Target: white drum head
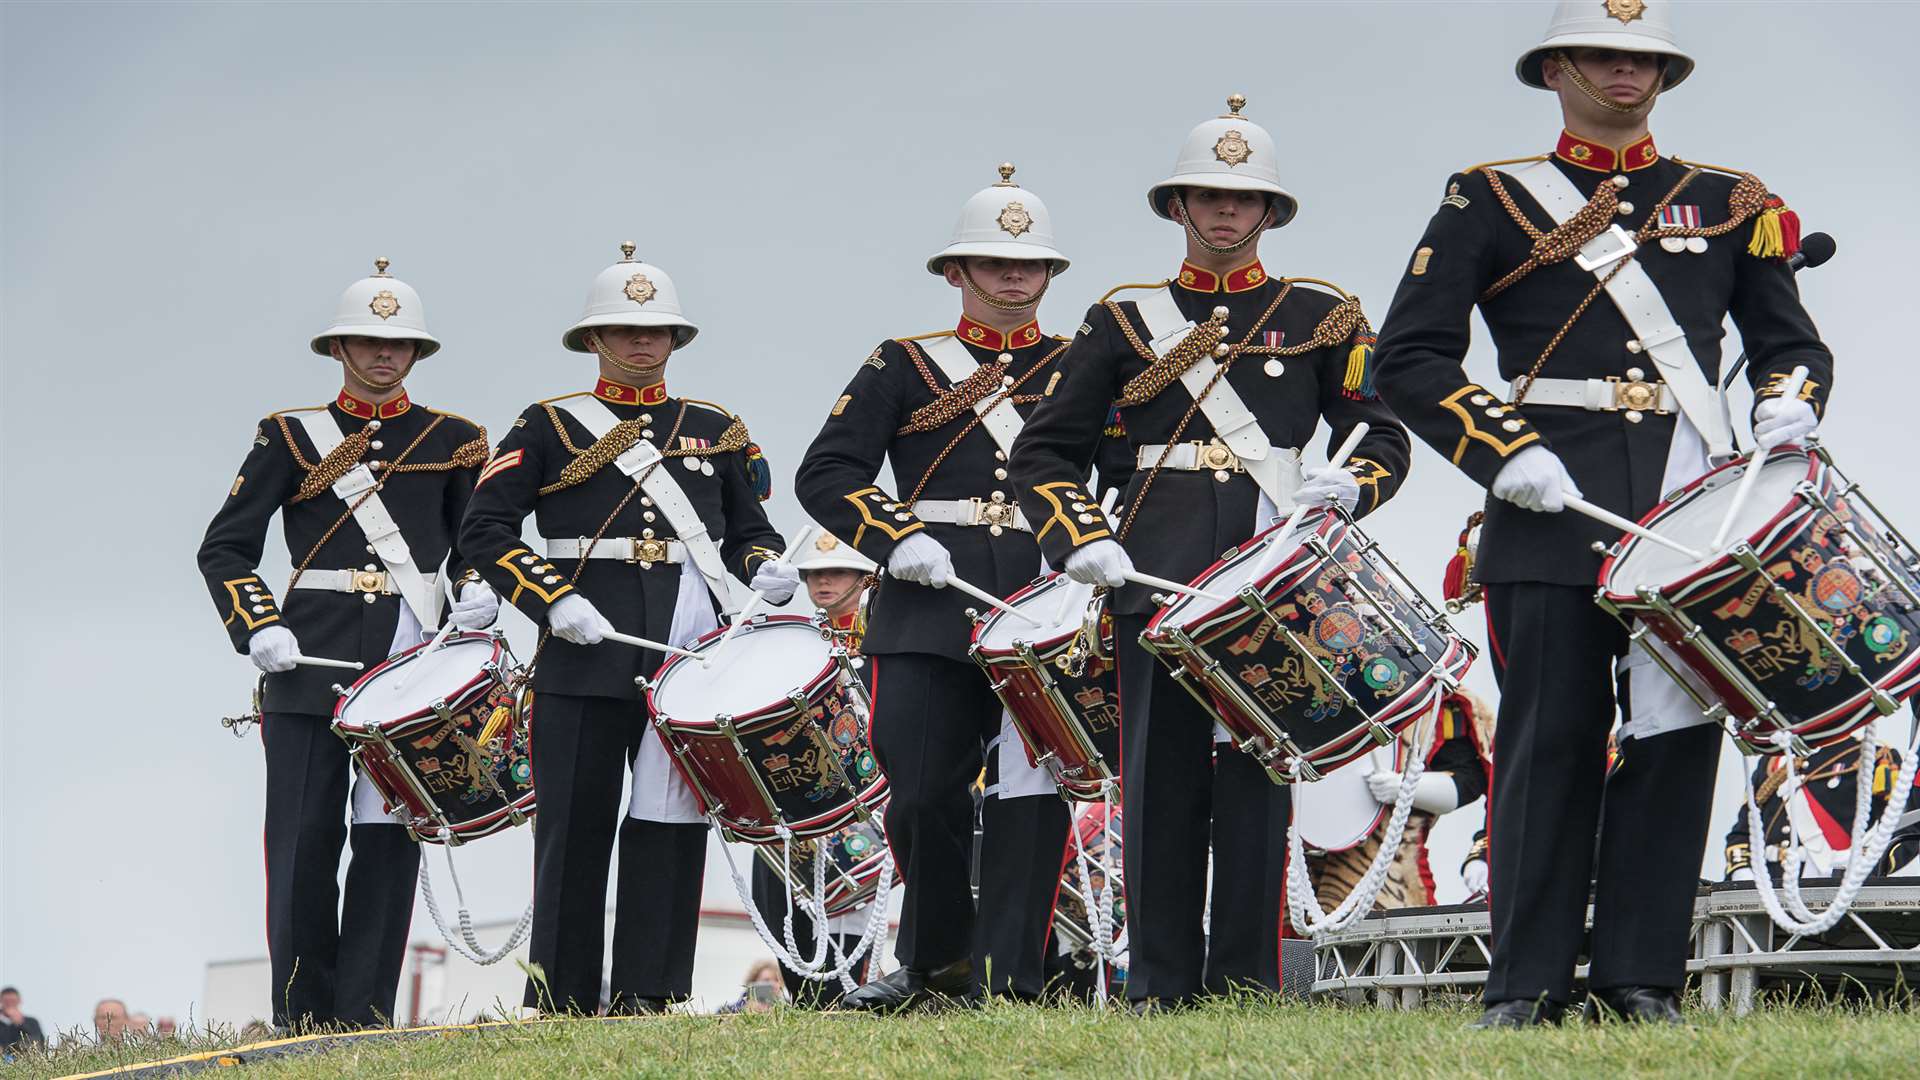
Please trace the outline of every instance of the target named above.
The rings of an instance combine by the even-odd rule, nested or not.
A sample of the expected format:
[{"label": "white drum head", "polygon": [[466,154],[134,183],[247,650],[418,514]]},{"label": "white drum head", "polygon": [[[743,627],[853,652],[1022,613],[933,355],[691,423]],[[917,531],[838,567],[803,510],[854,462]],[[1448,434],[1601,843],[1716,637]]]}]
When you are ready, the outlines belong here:
[{"label": "white drum head", "polygon": [[1046,585],[1010,602],[1011,606],[1041,624],[1036,625],[997,610],[982,627],[976,641],[981,648],[996,652],[1010,652],[1016,640],[1031,643],[1045,642],[1068,636],[1080,629],[1095,587],[1058,575]]},{"label": "white drum head", "polygon": [[[1190,584],[1218,596],[1230,597],[1266,573],[1279,566],[1297,550],[1323,518],[1310,516],[1292,533],[1283,536],[1278,529],[1242,550],[1232,561]],[[1176,626],[1188,624],[1210,614],[1221,606],[1217,602],[1181,593],[1160,620],[1160,626]]]},{"label": "white drum head", "polygon": [[350,725],[367,728],[425,710],[434,701],[449,698],[480,674],[482,666],[494,658],[495,650],[491,638],[448,639],[437,651],[417,653],[376,673],[346,701],[337,718]]},{"label": "white drum head", "polygon": [[[1742,470],[1727,470],[1720,481],[1665,515],[1652,525],[1653,530],[1707,556],[1701,560],[1692,560],[1664,546],[1637,538],[1630,539],[1620,558],[1614,563],[1603,587],[1616,594],[1633,594],[1640,586],[1665,587],[1722,561],[1725,554],[1708,549],[1730,505]],[[1754,489],[1728,535],[1733,541],[1749,538],[1793,500],[1794,488],[1808,476],[1808,457],[1803,453],[1779,454],[1765,461]]]},{"label": "white drum head", "polygon": [[1366,783],[1367,776],[1375,770],[1396,771],[1394,747],[1376,747],[1364,761],[1356,761],[1315,782],[1292,785],[1293,807],[1303,844],[1324,851],[1342,851],[1356,846],[1367,838],[1391,809],[1374,798]]},{"label": "white drum head", "polygon": [[[773,622],[745,626],[709,666],[687,657],[668,668],[652,687],[653,704],[666,716],[679,720],[707,720],[717,715],[743,715],[782,702],[790,692],[803,689],[829,664],[833,646],[814,625],[803,622]],[[699,652],[710,650],[716,639]]]}]

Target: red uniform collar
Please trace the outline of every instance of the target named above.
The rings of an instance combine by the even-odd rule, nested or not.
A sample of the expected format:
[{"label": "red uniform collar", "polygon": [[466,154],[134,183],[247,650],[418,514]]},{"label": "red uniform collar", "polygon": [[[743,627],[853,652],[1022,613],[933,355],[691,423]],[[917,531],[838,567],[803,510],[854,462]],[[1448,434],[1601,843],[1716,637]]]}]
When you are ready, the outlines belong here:
[{"label": "red uniform collar", "polygon": [[363,400],[343,388],[338,395],[334,404],[342,411],[351,416],[364,420],[375,419],[388,420],[402,415],[411,408],[410,399],[404,390],[395,398],[377,405]]},{"label": "red uniform collar", "polygon": [[1556,158],[1582,168],[1602,172],[1625,171],[1630,172],[1649,167],[1658,162],[1659,156],[1651,133],[1618,150],[1564,131],[1553,154]]},{"label": "red uniform collar", "polygon": [[859,614],[858,607],[844,615],[836,617],[831,620],[831,629],[841,631],[851,631],[856,629]]},{"label": "red uniform collar", "polygon": [[1230,271],[1223,277],[1184,260],[1176,281],[1181,287],[1190,291],[1205,293],[1225,292],[1234,293],[1249,291],[1267,283],[1268,278],[1260,261],[1256,260]]},{"label": "red uniform collar", "polygon": [[1043,335],[1036,321],[1030,321],[1006,333],[979,323],[962,314],[955,332],[956,336],[965,343],[991,350],[1007,350],[1023,348],[1038,343]]},{"label": "red uniform collar", "polygon": [[638,388],[599,377],[593,392],[596,397],[611,403],[633,405],[657,406],[666,402],[668,396],[664,383],[657,383]]}]

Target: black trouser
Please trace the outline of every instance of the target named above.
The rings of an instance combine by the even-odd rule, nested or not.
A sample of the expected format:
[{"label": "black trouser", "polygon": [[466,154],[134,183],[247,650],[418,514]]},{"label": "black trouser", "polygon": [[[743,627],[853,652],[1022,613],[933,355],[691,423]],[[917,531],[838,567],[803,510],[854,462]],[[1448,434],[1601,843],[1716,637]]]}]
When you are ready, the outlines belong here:
[{"label": "black trouser", "polygon": [[[905,889],[896,957],[903,965],[925,972],[982,952],[976,937],[975,907],[969,879],[973,828],[972,784],[980,774],[985,746],[999,731],[1002,707],[983,673],[975,664],[926,654],[889,654],[875,658],[873,741],[876,758],[888,777],[890,799],[885,815],[886,835]],[[1023,799],[988,814],[982,842],[981,889],[985,949],[990,949],[994,983],[1001,989],[1038,993],[1042,986],[1045,934],[1065,840],[1064,805],[1057,812],[1059,825],[1051,835],[1037,835],[1039,822],[1017,803],[1047,800]],[[1052,868],[1039,883],[1030,879],[1043,864]],[[1019,922],[1020,930],[1008,932],[1001,922]],[[1007,910],[997,905],[1018,903],[1022,910]],[[1018,948],[1018,955],[1002,955],[1007,947]]]},{"label": "black trouser", "polygon": [[[1033,1000],[1046,991],[1048,974],[1046,964],[1054,908],[1060,884],[1071,810],[1065,800],[1052,793],[1005,798],[990,793],[983,802],[978,907],[983,916],[977,920],[973,953],[976,973],[989,992]],[[998,780],[995,768],[988,767],[988,789]],[[1017,745],[1006,752],[1024,753]]]},{"label": "black trouser", "polygon": [[[765,860],[756,855],[753,860],[751,891],[755,905],[768,927],[778,939],[783,939],[788,906],[786,888],[779,875]],[[800,1007],[823,1008],[838,1002],[845,994],[844,988],[837,978],[822,982],[808,979],[783,964],[780,969],[790,1002]],[[793,909],[793,936],[799,958],[810,960],[819,944],[813,919],[796,905]],[[859,935],[842,933],[834,936],[842,955],[850,954],[859,944]],[[863,982],[870,956],[863,956],[851,973],[856,983]],[[830,948],[826,960],[835,963],[835,957]],[[862,907],[859,912],[863,917],[871,911]]]},{"label": "black trouser", "polygon": [[352,771],[347,745],[331,731],[326,716],[273,712],[262,717],[261,736],[266,758],[265,863],[273,1023],[279,1026],[303,1023],[390,1024],[409,933],[420,852],[401,824],[353,824],[344,905],[338,883],[339,858],[349,835],[346,810]]},{"label": "black trouser", "polygon": [[[1173,680],[1162,664],[1137,644],[1148,615],[1116,616],[1121,706],[1124,874],[1131,961],[1127,982],[1129,998],[1180,1001],[1239,987],[1278,991],[1286,833],[1292,808],[1289,790],[1273,783],[1255,759],[1224,744],[1215,755],[1212,715]],[[1209,839],[1214,854],[1210,924],[1203,929]]]},{"label": "black trouser", "polygon": [[[1486,588],[1490,643],[1501,693],[1489,811],[1493,955],[1484,997],[1489,1004],[1512,1000],[1568,1001],[1581,948],[1590,870],[1595,883],[1589,986],[1597,990],[1640,985],[1678,989],[1684,985],[1690,920],[1707,833],[1721,739],[1718,727],[1707,725],[1621,742],[1618,766],[1607,775],[1606,742],[1615,717],[1615,662],[1627,645],[1622,626],[1594,604],[1592,587],[1517,583]],[[1619,706],[1623,719],[1631,719],[1631,702],[1623,693]],[[1599,834],[1598,856],[1588,839]]]},{"label": "black trouser", "polygon": [[689,995],[706,845],[705,824],[666,824],[628,819],[620,799],[625,773],[643,735],[649,738],[640,702],[544,692],[536,696],[532,756],[536,792],[534,909],[529,954],[545,975],[545,989],[530,977],[523,1002],[546,1011],[596,1013],[600,1004],[605,950],[605,905],[610,862],[617,831],[620,857],[610,1001],[616,1011],[638,998],[680,998]]}]

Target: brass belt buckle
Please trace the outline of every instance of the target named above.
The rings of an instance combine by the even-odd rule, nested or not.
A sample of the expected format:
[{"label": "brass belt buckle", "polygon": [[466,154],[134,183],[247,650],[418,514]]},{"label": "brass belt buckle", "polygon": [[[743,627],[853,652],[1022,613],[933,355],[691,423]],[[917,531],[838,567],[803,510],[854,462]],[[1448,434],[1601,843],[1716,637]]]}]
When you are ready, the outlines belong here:
[{"label": "brass belt buckle", "polygon": [[381,593],[385,591],[386,583],[386,574],[381,571],[355,571],[352,591],[367,593]]},{"label": "brass belt buckle", "polygon": [[1215,442],[1200,446],[1199,457],[1202,468],[1213,470],[1237,469],[1239,464],[1233,451],[1225,445]]},{"label": "brass belt buckle", "polygon": [[668,560],[668,545],[666,541],[654,538],[634,540],[633,544],[634,560],[645,566]]},{"label": "brass belt buckle", "polygon": [[1662,384],[1645,380],[1642,369],[1632,368],[1627,371],[1625,380],[1615,377],[1609,377],[1608,381],[1613,384],[1613,410],[1628,412],[1628,419],[1637,421],[1640,415],[1649,412],[1664,416],[1668,410],[1660,407]]},{"label": "brass belt buckle", "polygon": [[990,502],[979,503],[978,517],[988,525],[1005,527],[1013,524],[1015,509],[1010,503]]}]

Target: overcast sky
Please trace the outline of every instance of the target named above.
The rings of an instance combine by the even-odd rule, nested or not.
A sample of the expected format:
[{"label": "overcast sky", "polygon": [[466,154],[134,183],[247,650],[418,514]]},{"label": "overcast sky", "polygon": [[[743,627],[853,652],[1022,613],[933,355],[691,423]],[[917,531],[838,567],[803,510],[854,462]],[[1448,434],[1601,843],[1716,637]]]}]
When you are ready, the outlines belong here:
[{"label": "overcast sky", "polygon": [[[921,265],[945,240],[959,206],[1006,159],[1048,204],[1073,267],[1048,294],[1042,322],[1065,333],[1109,286],[1169,276],[1182,249],[1179,230],[1148,213],[1143,191],[1165,173],[1185,132],[1239,90],[1276,137],[1301,216],[1263,247],[1269,271],[1330,278],[1362,296],[1376,320],[1452,169],[1550,149],[1559,127],[1553,100],[1514,81],[1514,57],[1539,38],[1550,3],[899,5],[2,5],[4,484],[4,685],[0,705],[0,975],[50,1027],[83,1023],[102,994],[186,1018],[202,990],[206,961],[263,954],[259,745],[229,738],[215,721],[245,705],[254,670],[230,649],[193,563],[197,544],[265,412],[329,399],[338,369],[306,350],[343,288],[382,254],[419,293],[443,351],[417,370],[415,397],[484,422],[497,436],[525,402],[589,386],[589,361],[558,347],[591,279],[629,238],[673,275],[701,338],[672,365],[670,385],[741,412],[773,464],[775,523],[789,532],[803,521],[789,490],[795,463],[845,382],[879,339],[951,326],[957,295]],[[1699,70],[1660,104],[1653,129],[1663,151],[1755,171],[1841,246],[1834,263],[1802,279],[1806,298],[1839,360],[1828,442],[1896,519],[1920,530],[1920,493],[1912,482],[1912,284],[1920,237],[1912,188],[1920,169],[1920,93],[1910,75],[1920,11],[1903,3],[1687,4],[1678,29]],[[1477,490],[1422,445],[1409,487],[1368,525],[1419,582],[1434,587]],[[527,895],[525,830],[470,849],[469,893],[481,918],[511,917]],[[1447,896],[1478,807],[1442,822],[1433,862]],[[1713,875],[1738,773],[1728,759],[1708,859]],[[276,525],[265,577],[287,577]],[[1484,344],[1469,368],[1494,379]],[[1478,611],[1459,624],[1479,640]]]}]

